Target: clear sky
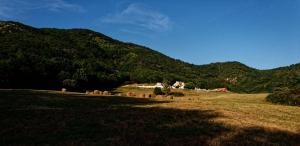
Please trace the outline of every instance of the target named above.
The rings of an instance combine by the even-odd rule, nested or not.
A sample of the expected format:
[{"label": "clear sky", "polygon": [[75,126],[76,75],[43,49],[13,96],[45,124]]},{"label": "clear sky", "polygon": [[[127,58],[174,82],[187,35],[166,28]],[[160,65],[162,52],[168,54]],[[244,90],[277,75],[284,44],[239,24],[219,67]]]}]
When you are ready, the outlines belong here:
[{"label": "clear sky", "polygon": [[37,27],[82,28],[88,28],[105,34],[122,41],[137,43],[151,48],[172,57],[194,64],[205,64],[214,62],[233,61],[239,61],[253,67],[260,69],[268,69],[298,63],[300,63],[300,0],[0,0],[0,20],[13,20]]}]

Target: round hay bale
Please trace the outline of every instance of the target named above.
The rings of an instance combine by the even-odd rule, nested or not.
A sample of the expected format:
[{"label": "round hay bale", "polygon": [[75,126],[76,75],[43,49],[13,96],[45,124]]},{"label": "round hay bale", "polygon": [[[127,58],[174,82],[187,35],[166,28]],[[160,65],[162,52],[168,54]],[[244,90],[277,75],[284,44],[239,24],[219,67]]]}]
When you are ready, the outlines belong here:
[{"label": "round hay bale", "polygon": [[108,91],[104,91],[103,94],[104,95],[109,95],[109,92]]},{"label": "round hay bale", "polygon": [[140,97],[145,98],[146,96],[145,92],[144,94],[143,92],[140,96]]},{"label": "round hay bale", "polygon": [[147,94],[146,97],[148,98],[152,98],[155,97],[151,94]]},{"label": "round hay bale", "polygon": [[86,93],[87,95],[90,94],[90,91],[86,91],[85,95]]},{"label": "round hay bale", "polygon": [[67,91],[66,88],[62,88],[61,92],[62,90],[62,93],[65,93]]},{"label": "round hay bale", "polygon": [[128,97],[132,97],[136,96],[135,92],[129,92],[126,94]]},{"label": "round hay bale", "polygon": [[94,93],[95,94],[99,94],[100,93],[99,90],[94,90],[93,94]]},{"label": "round hay bale", "polygon": [[137,95],[136,94],[135,92],[132,92],[132,95],[133,97]]}]

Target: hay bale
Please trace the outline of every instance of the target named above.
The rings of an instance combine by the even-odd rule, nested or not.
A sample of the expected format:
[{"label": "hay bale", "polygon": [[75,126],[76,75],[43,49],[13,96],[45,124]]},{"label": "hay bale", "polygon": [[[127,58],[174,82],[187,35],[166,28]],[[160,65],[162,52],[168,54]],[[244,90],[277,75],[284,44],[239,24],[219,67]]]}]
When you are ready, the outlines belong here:
[{"label": "hay bale", "polygon": [[94,90],[93,94],[99,95],[98,94],[100,93],[99,90]]},{"label": "hay bale", "polygon": [[155,97],[151,94],[147,94],[146,97],[147,98],[153,98]]},{"label": "hay bale", "polygon": [[167,97],[171,99],[175,98],[171,95],[169,96]]},{"label": "hay bale", "polygon": [[132,92],[132,96],[136,96],[136,93],[134,92]]},{"label": "hay bale", "polygon": [[140,96],[140,97],[145,98],[146,96],[145,92],[144,94],[143,92]]},{"label": "hay bale", "polygon": [[107,91],[105,91],[104,90],[103,95],[109,95],[111,94]]},{"label": "hay bale", "polygon": [[135,92],[129,92],[126,94],[128,97],[132,97],[136,96]]},{"label": "hay bale", "polygon": [[85,95],[86,93],[86,95],[90,94],[90,91],[86,91]]},{"label": "hay bale", "polygon": [[103,92],[101,91],[99,91],[99,95],[103,95]]},{"label": "hay bale", "polygon": [[67,91],[66,88],[62,88],[61,92],[62,90],[62,93],[65,93]]}]

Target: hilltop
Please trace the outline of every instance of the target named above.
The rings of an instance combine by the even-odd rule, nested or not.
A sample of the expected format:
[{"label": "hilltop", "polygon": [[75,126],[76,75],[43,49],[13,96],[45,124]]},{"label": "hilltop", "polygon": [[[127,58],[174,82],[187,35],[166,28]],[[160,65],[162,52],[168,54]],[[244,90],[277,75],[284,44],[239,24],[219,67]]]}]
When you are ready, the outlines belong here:
[{"label": "hilltop", "polygon": [[154,83],[167,79],[173,81],[179,80],[186,82],[193,87],[207,88],[226,87],[233,91],[240,92],[270,92],[276,87],[294,87],[300,85],[300,64],[269,70],[258,70],[247,66],[239,62],[232,62],[214,63],[206,65],[198,65],[190,64],[180,60],[169,57],[159,52],[143,46],[116,40],[103,34],[86,29],[74,29],[36,28],[16,22],[6,21],[0,21],[0,88],[32,88],[55,89],[61,88],[63,85],[79,90],[102,88],[113,88],[126,83]]}]

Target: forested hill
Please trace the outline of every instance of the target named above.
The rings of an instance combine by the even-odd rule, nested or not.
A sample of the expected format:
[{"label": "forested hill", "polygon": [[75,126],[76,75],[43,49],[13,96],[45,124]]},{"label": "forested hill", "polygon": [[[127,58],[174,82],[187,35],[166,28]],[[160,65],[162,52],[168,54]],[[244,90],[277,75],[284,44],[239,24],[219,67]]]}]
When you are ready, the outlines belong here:
[{"label": "forested hill", "polygon": [[173,81],[178,80],[187,82],[190,87],[212,88],[219,87],[227,87],[233,91],[246,92],[260,92],[271,91],[274,87],[283,86],[293,87],[300,84],[300,64],[271,70],[266,70],[262,71],[251,68],[238,62],[215,63],[207,65],[194,65],[172,58],[146,47],[130,43],[125,43],[106,36],[100,33],[85,29],[53,29],[47,28],[39,29],[35,28],[15,22],[0,21],[0,88],[32,88],[57,89],[63,86],[80,90],[91,89],[112,88],[125,83],[152,83],[159,82],[165,79]]}]

